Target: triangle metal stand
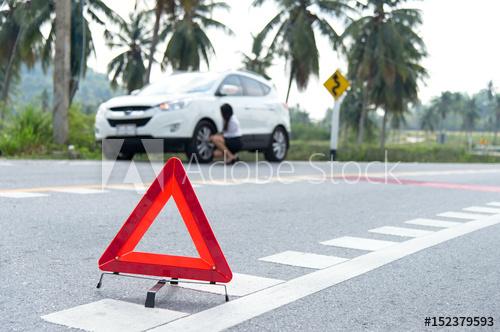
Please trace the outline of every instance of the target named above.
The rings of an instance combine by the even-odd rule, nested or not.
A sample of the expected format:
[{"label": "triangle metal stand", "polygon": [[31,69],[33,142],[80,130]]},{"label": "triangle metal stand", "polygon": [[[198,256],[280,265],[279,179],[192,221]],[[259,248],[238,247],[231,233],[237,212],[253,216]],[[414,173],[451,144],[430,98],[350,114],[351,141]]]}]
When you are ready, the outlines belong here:
[{"label": "triangle metal stand", "polygon": [[124,277],[156,281],[157,283],[148,291],[146,296],[145,307],[150,308],[154,308],[155,304],[156,294],[168,283],[171,285],[177,285],[180,283],[192,284],[209,285],[224,287],[225,301],[228,302],[229,298],[227,290],[227,286],[224,284],[216,284],[216,282],[202,282],[187,280],[180,280],[177,278],[162,279],[146,277],[134,275],[125,274],[121,274],[117,272],[105,272],[101,274],[101,275],[96,287],[99,290],[102,286],[104,275],[108,275]]}]

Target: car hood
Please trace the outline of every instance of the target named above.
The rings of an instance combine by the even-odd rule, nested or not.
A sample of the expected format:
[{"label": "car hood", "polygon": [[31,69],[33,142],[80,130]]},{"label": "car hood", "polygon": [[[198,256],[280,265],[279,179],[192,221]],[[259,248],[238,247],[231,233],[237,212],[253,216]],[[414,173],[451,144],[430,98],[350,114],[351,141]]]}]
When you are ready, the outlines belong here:
[{"label": "car hood", "polygon": [[106,108],[118,107],[131,106],[149,106],[153,107],[162,103],[182,99],[190,98],[194,97],[194,94],[179,94],[175,95],[159,95],[149,96],[133,95],[121,96],[113,98],[109,100],[103,104]]}]

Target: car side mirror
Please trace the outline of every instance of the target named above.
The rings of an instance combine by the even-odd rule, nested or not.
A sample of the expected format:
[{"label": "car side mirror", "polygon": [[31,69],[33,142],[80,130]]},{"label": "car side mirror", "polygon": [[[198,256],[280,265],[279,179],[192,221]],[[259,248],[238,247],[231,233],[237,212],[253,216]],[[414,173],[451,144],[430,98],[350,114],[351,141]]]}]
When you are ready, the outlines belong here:
[{"label": "car side mirror", "polygon": [[240,94],[241,90],[239,86],[229,84],[225,84],[219,89],[218,94],[218,95],[223,96],[234,96]]},{"label": "car side mirror", "polygon": [[140,90],[141,89],[137,89],[132,91],[131,91],[130,95],[134,96],[139,94]]}]

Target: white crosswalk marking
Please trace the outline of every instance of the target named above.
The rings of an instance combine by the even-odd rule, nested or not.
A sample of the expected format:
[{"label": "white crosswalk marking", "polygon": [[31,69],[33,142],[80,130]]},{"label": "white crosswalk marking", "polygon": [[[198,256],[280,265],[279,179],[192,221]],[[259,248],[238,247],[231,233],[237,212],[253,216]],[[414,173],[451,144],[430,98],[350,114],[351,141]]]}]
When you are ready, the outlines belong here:
[{"label": "white crosswalk marking", "polygon": [[51,190],[51,191],[63,193],[80,194],[97,194],[109,192],[105,190],[86,188],[56,188]]},{"label": "white crosswalk marking", "polygon": [[277,254],[261,258],[258,260],[269,262],[288,265],[316,269],[321,269],[329,267],[343,262],[349,259],[344,258],[310,253],[292,251],[285,251]]},{"label": "white crosswalk marking", "polygon": [[398,244],[398,242],[370,239],[355,237],[346,236],[344,237],[337,238],[327,241],[320,242],[321,244],[329,246],[343,247],[344,248],[355,249],[371,251],[379,250],[393,245]]},{"label": "white crosswalk marking", "polygon": [[472,206],[474,207],[469,207],[462,209],[465,211],[470,212],[487,213],[496,214],[500,214],[500,208],[485,207],[479,206]]},{"label": "white crosswalk marking", "polygon": [[[285,282],[282,280],[262,277],[238,273],[234,273],[233,278],[230,283],[226,284],[227,288],[228,294],[232,296],[244,296],[264,289]],[[187,283],[179,283],[180,287],[217,294],[224,294],[224,287],[215,285]]]},{"label": "white crosswalk marking", "polygon": [[498,207],[500,207],[500,202],[489,202],[491,203],[487,203],[486,205]]},{"label": "white crosswalk marking", "polygon": [[153,328],[188,315],[186,313],[164,309],[156,308],[147,308],[143,305],[108,299],[104,299],[99,301],[83,305],[46,315],[41,317],[46,321],[57,324],[88,331],[107,332],[135,332]]},{"label": "white crosswalk marking", "polygon": [[0,197],[11,198],[29,198],[40,197],[44,197],[49,196],[46,194],[30,192],[16,192],[12,191],[14,192],[0,192]]},{"label": "white crosswalk marking", "polygon": [[427,235],[433,233],[433,231],[429,231],[409,228],[398,227],[388,226],[378,228],[369,230],[369,232],[380,234],[399,236],[406,237],[418,237]]},{"label": "white crosswalk marking", "polygon": [[462,224],[464,223],[459,222],[455,222],[438,220],[432,219],[418,218],[416,219],[410,220],[405,222],[405,223],[410,224],[424,226],[436,227],[447,228],[457,226]]},{"label": "white crosswalk marking", "polygon": [[486,215],[460,212],[445,212],[437,215],[441,217],[453,218],[471,220],[475,220],[487,217]]}]

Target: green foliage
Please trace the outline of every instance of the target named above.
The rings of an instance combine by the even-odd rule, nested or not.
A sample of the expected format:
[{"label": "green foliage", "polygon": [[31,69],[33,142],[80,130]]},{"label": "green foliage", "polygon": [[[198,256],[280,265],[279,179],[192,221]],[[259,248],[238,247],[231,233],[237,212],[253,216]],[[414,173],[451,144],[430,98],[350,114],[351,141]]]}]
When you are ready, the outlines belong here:
[{"label": "green foliage", "polygon": [[[349,43],[349,48],[346,52],[349,59],[349,75],[357,86],[363,89],[362,99],[364,103],[362,112],[367,112],[370,104],[373,110],[381,107],[385,112],[381,135],[381,146],[385,145],[385,131],[387,119],[395,114],[399,114],[399,119],[402,119],[401,115],[407,111],[408,103],[418,101],[418,81],[427,75],[426,70],[419,64],[426,55],[425,44],[415,30],[422,23],[421,14],[418,10],[402,8],[398,5],[408,1],[402,0],[369,0],[361,7],[372,12],[349,24],[342,36],[342,40]],[[363,126],[364,117],[360,117],[360,126]],[[360,135],[359,140],[364,139]]]},{"label": "green foliage", "polygon": [[78,151],[92,152],[96,150],[96,145],[94,135],[94,126],[95,116],[92,114],[87,114],[81,111],[81,105],[72,105],[69,111],[69,126],[70,130],[69,137],[69,143],[75,146]]},{"label": "green foliage", "polygon": [[[287,94],[287,101],[290,91],[291,83],[295,81],[299,90],[303,90],[307,87],[310,76],[317,76],[319,71],[319,54],[316,43],[316,35],[318,32],[329,39],[334,48],[338,41],[338,34],[330,24],[328,16],[344,17],[351,8],[346,5],[347,1],[341,0],[324,1],[322,0],[275,0],[279,8],[279,12],[264,28],[259,34],[263,39],[276,30],[270,47],[272,51],[276,51],[278,55],[284,57],[290,65],[290,69],[289,86]],[[266,0],[255,0],[253,5],[260,5]]]},{"label": "green foliage", "polygon": [[164,54],[163,67],[171,65],[174,70],[188,71],[191,70],[199,70],[202,59],[209,68],[209,59],[211,55],[215,53],[213,46],[209,38],[206,34],[205,30],[211,28],[221,29],[229,34],[233,32],[222,23],[212,18],[212,13],[214,9],[229,9],[229,6],[224,2],[216,2],[205,0],[185,0],[179,2],[176,7],[176,18],[174,22],[166,27],[162,34],[166,35],[171,32],[171,36]]},{"label": "green foliage", "polygon": [[44,113],[32,106],[28,106],[21,112],[13,116],[7,123],[2,131],[0,138],[0,150],[5,154],[9,155],[28,154],[42,154],[46,153],[51,144],[52,138],[52,131],[50,114]]},{"label": "green foliage", "polygon": [[267,79],[272,79],[267,75],[267,71],[272,65],[274,54],[272,50],[270,50],[265,54],[263,54],[264,50],[263,41],[264,37],[261,33],[255,36],[252,36],[253,40],[252,47],[252,54],[250,55],[243,54],[243,63],[246,70],[252,71],[261,75]]},{"label": "green foliage", "polygon": [[[56,146],[52,140],[52,129],[50,113],[44,112],[41,109],[31,105],[27,105],[20,112],[9,117],[5,123],[0,135],[0,149],[4,155],[11,156],[44,156],[51,157],[53,152],[59,150],[65,151],[66,147]],[[74,145],[76,152],[80,157],[93,158],[100,155],[97,150],[93,134],[94,126],[94,116],[82,112],[80,105],[73,105],[69,111],[69,125],[70,131],[69,144]]]},{"label": "green foliage", "polygon": [[[94,23],[103,27],[105,36],[109,35],[108,27],[105,22],[119,23],[119,16],[113,11],[101,0],[72,0],[71,21],[71,79],[70,83],[71,101],[79,88],[80,77],[85,77],[87,69],[87,62],[89,57],[95,50],[92,33],[90,29],[90,24]],[[54,0],[32,0],[28,10],[28,16],[35,18],[26,24],[25,29],[34,35],[31,44],[36,46],[39,50],[38,54],[44,69],[46,70],[52,62],[55,44],[55,15]],[[47,37],[42,36],[41,29],[46,26],[50,27]]]},{"label": "green foliage", "polygon": [[121,20],[119,26],[121,31],[118,34],[108,38],[108,45],[112,48],[117,47],[125,50],[110,61],[108,68],[108,74],[111,74],[111,85],[116,88],[118,85],[118,79],[121,79],[128,93],[141,88],[145,85],[146,73],[145,61],[148,57],[147,52],[151,42],[149,30],[146,25],[147,15],[146,11],[138,13],[134,13],[130,15],[129,22]]},{"label": "green foliage", "polygon": [[[424,143],[426,144],[388,145],[385,150],[381,150],[377,145],[363,145],[361,146],[347,145],[340,146],[337,153],[338,157],[338,161],[358,161],[362,162],[385,161],[387,151],[387,158],[389,162],[421,162],[464,163],[496,163],[500,162],[500,157],[470,154],[465,147],[433,144]],[[292,141],[289,153],[287,158],[290,160],[308,160],[313,156],[313,161],[324,161],[329,160],[329,143],[326,141],[299,141]]]}]

